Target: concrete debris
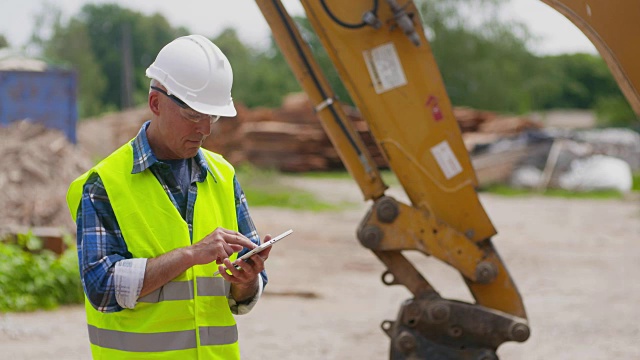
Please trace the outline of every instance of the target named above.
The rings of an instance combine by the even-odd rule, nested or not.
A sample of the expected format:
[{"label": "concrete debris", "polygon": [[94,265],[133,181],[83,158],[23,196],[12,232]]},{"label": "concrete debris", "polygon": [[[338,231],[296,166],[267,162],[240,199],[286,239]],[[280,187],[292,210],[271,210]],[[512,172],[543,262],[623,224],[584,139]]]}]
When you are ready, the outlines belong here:
[{"label": "concrete debris", "polygon": [[82,152],[70,143],[62,132],[46,128],[42,125],[23,120],[12,123],[9,127],[0,128],[0,184],[0,228],[8,228],[17,226],[36,227],[61,227],[69,233],[75,233],[75,228],[66,205],[66,192],[72,180],[90,168],[92,164],[87,154]]}]

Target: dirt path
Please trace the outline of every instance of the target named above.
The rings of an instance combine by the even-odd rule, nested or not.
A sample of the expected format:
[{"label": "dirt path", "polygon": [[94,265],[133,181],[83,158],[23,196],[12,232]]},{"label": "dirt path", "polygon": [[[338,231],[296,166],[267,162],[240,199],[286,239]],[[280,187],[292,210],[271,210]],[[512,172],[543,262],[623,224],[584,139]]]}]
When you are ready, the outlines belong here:
[{"label": "dirt path", "polygon": [[[482,200],[499,233],[493,240],[516,282],[524,299],[532,328],[532,337],[524,344],[505,344],[498,351],[502,359],[640,359],[640,282],[635,278],[640,272],[640,205],[637,201],[591,200],[575,200],[540,198],[517,199],[483,195]],[[328,198],[355,204],[345,211],[330,213],[311,213],[255,207],[251,212],[261,233],[277,233],[292,227],[296,233],[276,247],[269,262],[270,281],[263,299],[252,313],[238,318],[242,347],[243,359],[387,359],[389,340],[379,328],[381,321],[395,318],[401,302],[411,296],[404,288],[384,286],[379,279],[384,268],[373,255],[359,245],[355,238],[355,230],[366,208],[356,187],[349,181],[312,180],[294,184],[319,190]],[[0,318],[1,359],[84,359],[89,357],[83,309],[77,306],[54,311],[25,314],[6,314]],[[417,254],[411,258],[444,297],[470,301],[470,295],[457,273],[433,259]]]}]

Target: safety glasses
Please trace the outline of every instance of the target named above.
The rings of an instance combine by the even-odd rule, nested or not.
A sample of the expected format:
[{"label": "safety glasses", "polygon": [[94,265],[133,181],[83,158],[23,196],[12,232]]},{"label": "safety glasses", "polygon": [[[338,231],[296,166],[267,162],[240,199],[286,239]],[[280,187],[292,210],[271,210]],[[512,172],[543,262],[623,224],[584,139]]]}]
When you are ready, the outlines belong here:
[{"label": "safety glasses", "polygon": [[212,123],[218,121],[221,115],[213,115],[203,114],[196,111],[190,108],[187,104],[177,97],[168,93],[164,90],[155,86],[151,86],[150,88],[161,93],[166,96],[182,109],[189,110],[185,114],[185,118],[190,121],[194,122],[198,122],[204,118],[208,118]]}]

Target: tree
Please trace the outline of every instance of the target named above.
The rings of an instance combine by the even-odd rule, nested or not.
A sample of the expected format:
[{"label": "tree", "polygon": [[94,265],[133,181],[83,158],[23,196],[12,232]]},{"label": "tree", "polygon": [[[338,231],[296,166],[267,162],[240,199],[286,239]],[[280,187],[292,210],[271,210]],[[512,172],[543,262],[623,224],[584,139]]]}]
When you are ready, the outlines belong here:
[{"label": "tree", "polygon": [[225,54],[231,63],[234,74],[234,82],[232,93],[234,99],[250,107],[263,106],[276,107],[280,105],[284,96],[293,91],[301,91],[293,74],[287,65],[276,45],[272,42],[271,47],[261,52],[247,47],[239,39],[235,30],[230,28],[224,30],[212,40]]},{"label": "tree", "polygon": [[82,118],[98,114],[106,110],[105,104],[102,99],[108,80],[106,76],[102,71],[99,63],[91,50],[90,38],[89,38],[85,24],[73,18],[66,27],[57,26],[52,37],[46,44],[44,51],[45,55],[51,59],[57,59],[63,64],[68,63],[72,64],[77,73],[78,89],[79,117]]},{"label": "tree", "polygon": [[527,91],[535,85],[535,78],[529,77],[536,58],[528,51],[526,44],[530,36],[522,24],[515,22],[499,22],[496,15],[505,0],[417,0],[417,4],[435,57],[453,105],[463,105],[490,110],[513,112],[524,112],[532,109],[532,102]]},{"label": "tree", "polygon": [[[103,102],[101,98],[106,85],[107,80],[93,54],[91,49],[86,27],[84,23],[76,19],[72,19],[66,26],[61,23],[61,9],[47,2],[41,12],[36,14],[34,30],[31,36],[31,44],[37,46],[46,60],[56,66],[73,68],[77,72],[78,102],[78,110],[80,118],[99,114],[105,110]],[[48,33],[53,34],[47,38]]]},{"label": "tree", "polygon": [[1,34],[0,35],[0,48],[9,47],[9,44],[5,36]]},{"label": "tree", "polygon": [[[156,14],[149,17],[114,4],[99,5],[89,4],[83,7],[80,16],[82,20],[86,25],[92,51],[108,80],[103,97],[106,105],[121,109],[123,104],[122,93],[126,88],[122,74],[125,69],[123,65],[127,59],[122,57],[130,53],[132,69],[128,72],[133,75],[134,102],[139,104],[147,100],[148,80],[144,74],[145,70],[153,61],[155,56],[164,45],[179,36],[188,34],[187,30],[183,28],[174,29],[163,16]],[[130,44],[130,48],[123,47],[126,43]]]},{"label": "tree", "polygon": [[[144,72],[154,59],[161,47],[178,36],[189,34],[185,28],[173,28],[164,17],[158,14],[148,16],[114,5],[85,5],[79,15],[75,16],[66,25],[61,22],[60,10],[48,4],[36,18],[36,29],[32,37],[32,43],[40,47],[50,62],[74,67],[78,72],[80,116],[82,118],[99,114],[103,112],[121,109],[127,103],[122,95],[128,88],[124,84],[130,84],[132,92],[130,97],[135,105],[146,102],[149,82]],[[122,76],[127,63],[131,68],[126,72],[130,77]],[[52,35],[47,36],[49,28]]]}]

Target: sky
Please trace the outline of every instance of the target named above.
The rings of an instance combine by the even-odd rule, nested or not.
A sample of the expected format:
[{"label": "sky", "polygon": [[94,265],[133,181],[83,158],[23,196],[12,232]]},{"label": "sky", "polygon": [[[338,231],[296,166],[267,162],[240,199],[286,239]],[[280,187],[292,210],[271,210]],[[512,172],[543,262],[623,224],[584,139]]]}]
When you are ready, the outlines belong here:
[{"label": "sky", "polygon": [[[155,0],[57,0],[55,5],[61,9],[64,21],[77,14],[85,3],[116,3],[124,7],[150,15],[157,12],[163,14],[173,26],[184,26],[192,32],[214,38],[219,32],[228,27],[235,27],[242,41],[254,47],[262,47],[269,43],[270,30],[254,0],[183,0],[177,1]],[[512,19],[526,24],[537,40],[529,48],[538,55],[544,55],[581,52],[596,53],[594,46],[570,21],[539,0],[510,0],[503,14],[506,19]],[[12,46],[19,47],[26,44],[32,32],[35,14],[40,13],[45,0],[0,0],[0,34],[4,35]],[[292,15],[303,15],[303,9],[298,0],[281,0]]]}]

